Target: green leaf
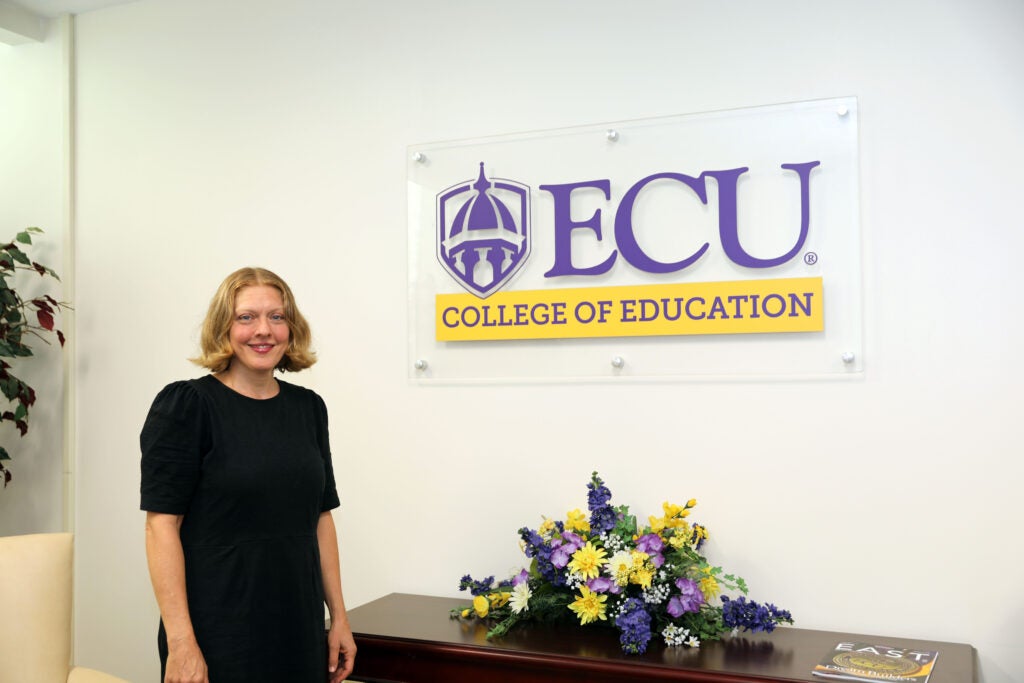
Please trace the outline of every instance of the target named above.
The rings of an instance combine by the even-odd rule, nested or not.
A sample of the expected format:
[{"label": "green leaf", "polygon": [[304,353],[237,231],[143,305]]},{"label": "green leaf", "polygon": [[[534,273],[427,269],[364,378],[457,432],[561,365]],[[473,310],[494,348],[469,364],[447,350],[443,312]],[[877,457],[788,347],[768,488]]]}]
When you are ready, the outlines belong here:
[{"label": "green leaf", "polygon": [[6,449],[1,446],[0,447],[0,460],[9,460],[11,459]]},{"label": "green leaf", "polygon": [[31,261],[25,253],[12,244],[7,250],[7,252],[14,260],[27,266],[31,266]]},{"label": "green leaf", "polygon": [[18,395],[18,388],[14,378],[9,377],[5,379],[0,379],[0,392],[10,401],[16,400]]},{"label": "green leaf", "polygon": [[32,245],[32,240],[29,232],[27,230],[18,233],[15,238],[16,241],[25,244]]}]

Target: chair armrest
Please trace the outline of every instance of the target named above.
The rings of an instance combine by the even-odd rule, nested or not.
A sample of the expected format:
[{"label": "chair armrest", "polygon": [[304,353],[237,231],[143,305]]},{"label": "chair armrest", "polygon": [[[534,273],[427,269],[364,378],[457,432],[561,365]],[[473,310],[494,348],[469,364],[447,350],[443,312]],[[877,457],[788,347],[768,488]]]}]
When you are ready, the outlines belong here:
[{"label": "chair armrest", "polygon": [[98,671],[82,667],[74,667],[68,676],[67,683],[131,683],[126,680]]}]

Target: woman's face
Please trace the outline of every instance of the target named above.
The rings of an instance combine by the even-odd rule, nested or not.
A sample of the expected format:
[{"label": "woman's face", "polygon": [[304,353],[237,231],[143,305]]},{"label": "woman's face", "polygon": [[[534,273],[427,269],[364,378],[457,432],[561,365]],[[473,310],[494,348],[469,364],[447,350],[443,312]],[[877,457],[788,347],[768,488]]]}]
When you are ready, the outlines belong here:
[{"label": "woman's face", "polygon": [[238,291],[235,303],[234,318],[229,331],[229,338],[233,353],[232,368],[237,363],[246,370],[253,372],[272,372],[280,362],[288,346],[290,333],[285,314],[283,301],[280,291],[274,287],[261,285],[244,287]]}]

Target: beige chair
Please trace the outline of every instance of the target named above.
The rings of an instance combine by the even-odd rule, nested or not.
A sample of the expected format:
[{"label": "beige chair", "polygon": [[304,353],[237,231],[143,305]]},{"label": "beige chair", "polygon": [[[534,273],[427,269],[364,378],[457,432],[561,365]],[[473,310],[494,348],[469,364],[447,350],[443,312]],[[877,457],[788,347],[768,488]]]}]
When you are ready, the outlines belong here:
[{"label": "beige chair", "polygon": [[69,533],[56,533],[0,537],[0,680],[4,683],[128,683],[122,679],[89,669],[71,666],[73,551],[73,536]]}]

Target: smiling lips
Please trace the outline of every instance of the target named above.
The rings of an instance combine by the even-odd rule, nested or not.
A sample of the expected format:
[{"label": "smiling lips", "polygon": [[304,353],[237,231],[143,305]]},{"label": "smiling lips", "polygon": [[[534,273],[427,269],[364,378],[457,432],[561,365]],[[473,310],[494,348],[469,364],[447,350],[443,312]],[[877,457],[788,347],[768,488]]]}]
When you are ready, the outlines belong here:
[{"label": "smiling lips", "polygon": [[274,348],[274,344],[250,344],[249,347],[255,352],[259,354],[267,354]]}]

